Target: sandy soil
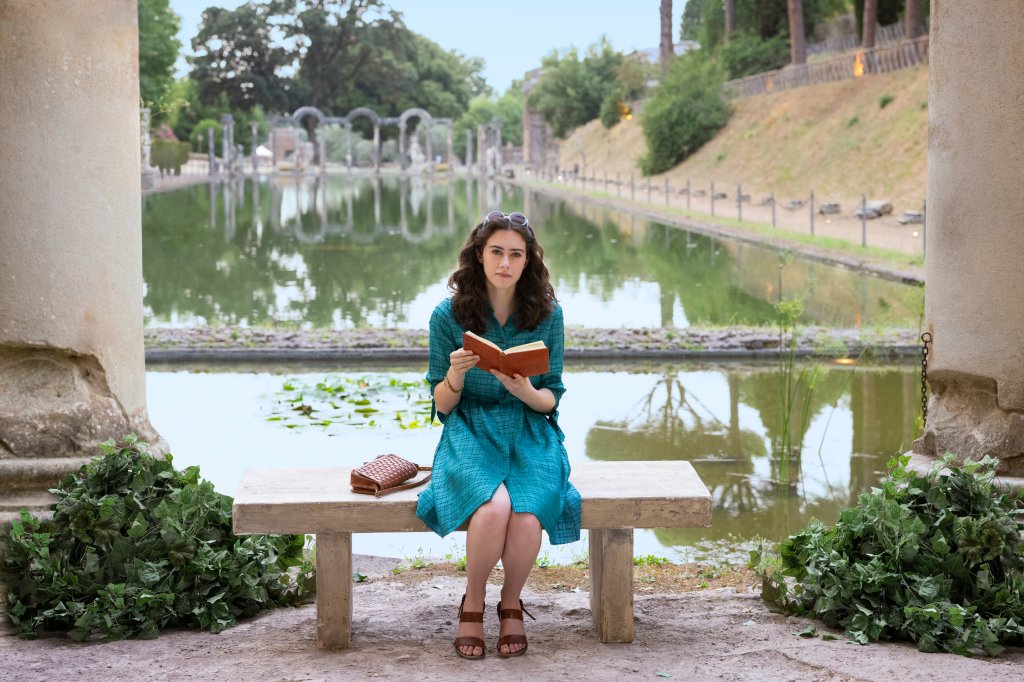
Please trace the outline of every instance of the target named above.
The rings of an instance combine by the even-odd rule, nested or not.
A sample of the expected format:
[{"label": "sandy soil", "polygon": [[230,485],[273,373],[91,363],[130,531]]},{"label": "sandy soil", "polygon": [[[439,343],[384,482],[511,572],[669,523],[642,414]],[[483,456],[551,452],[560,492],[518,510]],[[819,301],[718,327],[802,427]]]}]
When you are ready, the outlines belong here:
[{"label": "sandy soil", "polygon": [[[484,616],[488,655],[482,662],[458,659],[451,644],[463,581],[456,571],[407,571],[395,577],[389,572],[396,560],[355,557],[355,565],[372,579],[354,586],[354,629],[350,650],[327,652],[315,647],[315,606],[271,610],[217,635],[189,630],[168,630],[156,640],[77,644],[58,634],[32,641],[0,636],[0,680],[50,680],[72,676],[80,682],[116,679],[149,680],[347,680],[368,679],[467,680],[483,678],[538,679],[829,680],[1020,680],[1024,674],[1024,649],[1013,649],[995,659],[921,653],[910,643],[885,643],[863,646],[847,643],[839,631],[833,641],[795,636],[812,622],[771,613],[750,585],[750,574],[739,574],[746,584],[685,591],[687,585],[666,579],[653,593],[636,593],[634,643],[602,644],[594,637],[587,589],[551,588],[550,575],[539,569],[523,598],[538,620],[526,623],[531,648],[524,657],[506,660],[493,655],[498,622],[489,609]],[[487,605],[497,601],[499,587],[490,586]]]}]

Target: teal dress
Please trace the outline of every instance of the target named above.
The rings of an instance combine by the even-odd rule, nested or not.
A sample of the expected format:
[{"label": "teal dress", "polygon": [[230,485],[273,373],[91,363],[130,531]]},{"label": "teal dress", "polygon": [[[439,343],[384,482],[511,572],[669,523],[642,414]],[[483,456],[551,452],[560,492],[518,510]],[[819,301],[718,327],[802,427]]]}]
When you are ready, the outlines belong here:
[{"label": "teal dress", "polygon": [[[537,517],[553,545],[575,542],[580,536],[580,495],[569,481],[570,466],[557,420],[557,405],[565,389],[561,378],[564,346],[562,309],[556,304],[555,310],[532,331],[518,328],[514,313],[502,327],[492,313],[484,337],[503,348],[543,339],[550,352],[550,372],[529,378],[535,387],[551,389],[556,401],[553,412],[545,414],[532,409],[510,393],[491,373],[474,367],[466,374],[461,399],[450,414],[437,413],[444,426],[434,455],[432,480],[418,498],[417,516],[438,535],[445,536],[459,528],[484,503],[489,501],[500,484],[505,483],[514,512],[530,512]],[[463,327],[455,320],[450,298],[437,305],[430,320],[430,356],[427,376],[432,392],[450,367],[450,353],[462,346]]]}]

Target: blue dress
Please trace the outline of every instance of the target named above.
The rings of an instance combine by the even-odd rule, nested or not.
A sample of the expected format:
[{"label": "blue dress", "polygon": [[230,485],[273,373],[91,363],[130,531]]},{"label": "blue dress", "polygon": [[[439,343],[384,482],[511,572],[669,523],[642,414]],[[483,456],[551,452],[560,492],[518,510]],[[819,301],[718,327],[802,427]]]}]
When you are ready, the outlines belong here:
[{"label": "blue dress", "polygon": [[[507,391],[491,373],[474,367],[466,374],[461,399],[450,414],[437,413],[444,426],[434,455],[432,480],[418,498],[417,517],[442,537],[463,525],[481,504],[489,501],[500,484],[505,483],[514,512],[532,512],[547,532],[552,545],[574,542],[580,538],[580,495],[569,480],[570,467],[561,432],[557,424],[557,405],[565,390],[561,378],[564,346],[562,309],[556,304],[555,310],[532,331],[518,328],[514,313],[502,327],[492,313],[484,336],[502,349],[543,339],[550,352],[550,372],[529,378],[536,388],[549,388],[555,397],[555,408],[550,414],[538,413]],[[430,320],[430,356],[427,377],[432,393],[450,367],[450,353],[461,347],[464,329],[455,319],[450,298],[437,305]]]}]

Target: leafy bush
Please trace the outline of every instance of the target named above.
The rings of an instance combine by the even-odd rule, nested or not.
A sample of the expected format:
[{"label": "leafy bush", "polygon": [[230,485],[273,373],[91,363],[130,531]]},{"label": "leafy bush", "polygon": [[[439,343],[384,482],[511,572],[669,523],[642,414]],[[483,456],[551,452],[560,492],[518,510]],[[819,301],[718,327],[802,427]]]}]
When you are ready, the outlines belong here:
[{"label": "leafy bush", "polygon": [[608,93],[602,102],[600,112],[600,120],[603,126],[607,129],[614,127],[621,119],[623,110],[625,105],[622,100],[622,95],[621,91],[614,91]]},{"label": "leafy bush", "polygon": [[221,140],[223,133],[223,128],[220,122],[214,119],[202,119],[194,126],[189,134],[189,139],[192,150],[199,152],[208,152],[208,137],[207,130],[212,128],[214,132],[214,152],[219,153],[221,146]]},{"label": "leafy bush", "polygon": [[885,94],[880,97],[879,101],[879,105],[880,109],[884,109],[887,106],[894,101],[894,97],[889,94]]},{"label": "leafy bush", "polygon": [[151,163],[160,170],[162,175],[169,174],[180,175],[181,166],[187,161],[190,150],[190,143],[169,139],[153,139],[151,146]]},{"label": "leafy bush", "polygon": [[[304,538],[300,535],[235,537],[231,531],[231,498],[215,492],[211,483],[200,480],[198,466],[176,472],[170,457],[155,459],[134,436],[127,436],[119,445],[110,440],[100,446],[104,453],[64,479],[53,492],[58,496],[52,519],[39,519],[24,511],[8,530],[2,568],[8,590],[9,616],[25,638],[34,638],[40,628],[63,629],[78,642],[96,633],[109,640],[133,637],[155,638],[161,629],[176,625],[194,626],[218,632],[267,607],[299,603],[312,587],[312,566],[301,561]],[[302,563],[298,577],[292,581],[286,570]]]},{"label": "leafy bush", "polygon": [[543,72],[528,96],[529,107],[544,116],[556,137],[563,138],[574,128],[600,117],[603,104],[610,93],[618,91],[622,100],[631,101],[637,98],[644,90],[649,72],[639,61],[614,50],[605,37],[590,47],[581,58],[579,51],[573,48],[560,55],[556,50],[542,59]]},{"label": "leafy bush", "polygon": [[[790,613],[818,618],[829,625],[843,627],[848,637],[862,644],[883,639],[911,639],[924,652],[946,651],[970,656],[979,647],[988,655],[997,655],[1008,645],[1024,645],[1024,562],[1019,520],[1024,502],[993,484],[997,461],[991,458],[956,466],[952,455],[946,455],[928,474],[907,471],[908,456],[890,464],[890,476],[877,488],[860,496],[857,507],[843,512],[835,527],[827,528],[815,521],[780,545],[778,555],[772,549],[752,552],[751,563],[764,578],[764,600]],[[788,584],[783,576],[796,580]]]},{"label": "leafy bush", "polygon": [[641,171],[648,176],[668,170],[697,151],[728,123],[731,112],[722,90],[723,75],[720,67],[713,61],[698,54],[690,54],[674,60],[666,77],[648,100],[642,115],[642,123],[648,152],[639,161]]},{"label": "leafy bush", "polygon": [[721,49],[720,54],[729,79],[734,79],[778,69],[786,65],[790,59],[790,49],[788,36],[784,34],[765,39],[749,34],[734,34]]}]

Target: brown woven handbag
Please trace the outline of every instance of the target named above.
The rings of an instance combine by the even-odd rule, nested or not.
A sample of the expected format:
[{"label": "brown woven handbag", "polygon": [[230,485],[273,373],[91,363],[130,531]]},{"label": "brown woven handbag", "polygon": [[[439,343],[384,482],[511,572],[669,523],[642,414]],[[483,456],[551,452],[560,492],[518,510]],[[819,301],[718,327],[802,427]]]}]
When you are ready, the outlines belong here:
[{"label": "brown woven handbag", "polygon": [[350,483],[353,492],[364,494],[371,494],[378,497],[402,490],[408,489],[419,486],[430,480],[431,474],[420,480],[407,484],[401,485],[406,481],[414,477],[421,471],[430,472],[432,467],[423,467],[402,458],[395,454],[384,454],[352,470]]}]

